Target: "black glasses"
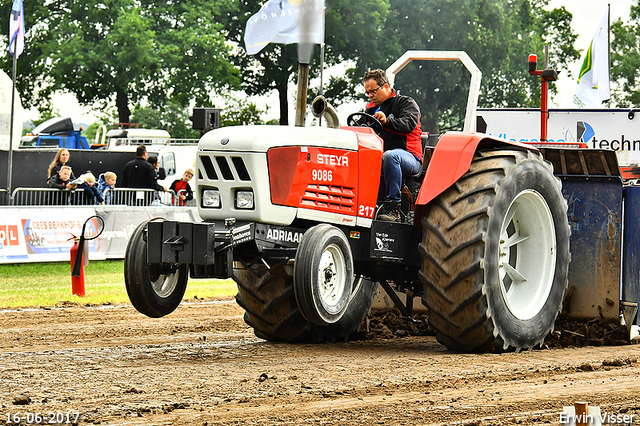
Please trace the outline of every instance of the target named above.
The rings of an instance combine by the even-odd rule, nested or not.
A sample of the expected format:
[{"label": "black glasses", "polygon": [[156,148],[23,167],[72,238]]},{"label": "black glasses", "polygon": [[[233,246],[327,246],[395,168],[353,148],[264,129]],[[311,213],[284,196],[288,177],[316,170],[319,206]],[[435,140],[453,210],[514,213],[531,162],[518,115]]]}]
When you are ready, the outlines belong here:
[{"label": "black glasses", "polygon": [[370,91],[365,91],[365,95],[370,96],[372,96],[376,94],[376,93],[382,86],[379,85],[377,88]]}]

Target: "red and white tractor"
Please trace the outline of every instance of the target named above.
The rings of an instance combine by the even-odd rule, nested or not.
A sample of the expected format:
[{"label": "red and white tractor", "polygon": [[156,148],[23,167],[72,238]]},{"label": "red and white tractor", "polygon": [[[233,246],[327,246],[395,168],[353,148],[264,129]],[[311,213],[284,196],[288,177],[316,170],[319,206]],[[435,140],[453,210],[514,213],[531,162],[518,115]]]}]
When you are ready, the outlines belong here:
[{"label": "red and white tractor", "polygon": [[[473,131],[480,72],[464,52],[408,52],[386,71],[391,79],[412,59],[461,60],[472,75],[465,131],[443,134],[435,147],[425,146],[425,161],[419,194],[410,205],[406,223],[376,221],[383,143],[372,128],[354,126],[340,127],[335,112],[321,97],[313,103],[314,114],[326,117],[328,127],[248,126],[218,128],[203,135],[198,146],[195,182],[200,223],[153,220],[140,224],[133,234],[126,249],[125,278],[128,293],[135,308],[152,318],[170,314],[181,302],[189,277],[232,278],[238,285],[237,303],[246,311],[244,319],[264,340],[284,342],[317,342],[345,340],[359,328],[370,309],[379,282],[408,317],[411,313],[411,302],[402,305],[395,292],[421,297],[429,312],[429,322],[441,343],[457,351],[498,351],[531,349],[542,344],[561,310],[569,282],[571,217],[561,183],[542,151],[532,146],[495,139]],[[557,164],[574,161],[563,149],[545,148]],[[619,316],[619,296],[611,295],[616,307],[605,306],[605,316]],[[615,157],[598,150],[598,158],[611,163],[612,177],[616,175]]]}]

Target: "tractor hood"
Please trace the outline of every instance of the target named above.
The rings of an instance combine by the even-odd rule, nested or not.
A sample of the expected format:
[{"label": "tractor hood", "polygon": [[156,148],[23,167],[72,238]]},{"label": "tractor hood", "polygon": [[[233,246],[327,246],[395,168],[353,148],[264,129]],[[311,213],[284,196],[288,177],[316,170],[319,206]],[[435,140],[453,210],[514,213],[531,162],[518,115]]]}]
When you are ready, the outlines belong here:
[{"label": "tractor hood", "polygon": [[257,126],[233,126],[216,129],[206,133],[199,141],[199,150],[267,152],[269,148],[284,146],[313,146],[358,151],[358,140],[355,133],[348,130],[319,127],[305,127],[261,125]]}]

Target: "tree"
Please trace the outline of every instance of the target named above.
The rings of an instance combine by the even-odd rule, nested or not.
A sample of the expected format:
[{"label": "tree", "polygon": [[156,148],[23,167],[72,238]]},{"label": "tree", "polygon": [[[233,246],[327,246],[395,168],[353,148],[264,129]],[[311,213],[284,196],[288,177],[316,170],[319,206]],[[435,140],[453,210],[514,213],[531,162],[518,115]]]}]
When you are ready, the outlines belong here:
[{"label": "tree", "polygon": [[[391,0],[391,11],[384,25],[383,36],[387,40],[388,66],[408,49],[431,50],[461,50],[467,52],[483,73],[480,105],[486,107],[531,107],[539,105],[540,80],[527,74],[527,58],[529,53],[537,53],[539,57],[543,56],[544,45],[550,45],[551,65],[563,71],[568,63],[578,58],[578,52],[572,47],[577,36],[570,31],[571,14],[563,8],[546,11],[547,0],[411,0]],[[396,86],[402,93],[413,97],[421,107],[423,130],[438,134],[441,129],[460,128],[460,122],[464,117],[469,76],[460,64],[437,62],[414,64],[398,75]]]},{"label": "tree", "polygon": [[[164,105],[169,100],[184,106],[193,99],[199,104],[210,102],[213,90],[237,86],[239,79],[237,71],[227,59],[230,49],[225,37],[225,23],[218,18],[234,9],[234,0],[192,0],[188,1],[166,0],[89,0],[81,2],[25,2],[27,21],[29,16],[37,16],[39,20],[28,29],[24,57],[20,56],[20,74],[19,89],[26,107],[38,105],[50,98],[51,93],[60,90],[74,93],[81,104],[89,106],[97,102],[105,107],[114,99],[120,122],[129,122],[132,106],[144,100],[152,107]],[[10,67],[6,52],[3,67]]]},{"label": "tree", "polygon": [[221,111],[221,126],[246,125],[254,125],[265,124],[262,115],[268,112],[257,107],[255,103],[241,97],[229,94],[228,94],[223,97],[224,101],[224,105]]},{"label": "tree", "polygon": [[132,122],[138,124],[140,128],[159,129],[166,129],[170,134],[172,138],[181,139],[199,138],[199,131],[192,129],[192,123],[189,119],[192,113],[190,109],[183,107],[178,102],[169,102],[168,104],[157,107],[139,107],[135,109],[132,115]]},{"label": "tree", "polygon": [[[539,104],[539,80],[527,74],[526,63],[528,53],[536,53],[542,58],[544,46],[549,44],[552,64],[559,70],[566,70],[569,63],[579,58],[573,46],[576,36],[570,29],[571,14],[562,7],[547,11],[548,0],[369,0],[361,2],[326,0],[326,65],[348,63],[344,76],[331,79],[325,89],[325,94],[335,104],[360,98],[366,101],[358,86],[365,70],[373,68],[386,68],[407,50],[465,50],[484,73],[480,102],[483,107],[531,107]],[[402,92],[415,98],[422,107],[424,129],[438,133],[441,125],[446,129],[457,127],[463,118],[466,101],[468,75],[461,65],[438,63],[415,64],[399,75],[397,86]],[[271,44],[254,57],[246,57],[242,48],[232,59],[242,70],[242,85],[249,94],[261,95],[275,89],[279,92],[281,124],[288,124],[288,82],[294,81],[297,68],[296,47]],[[232,24],[230,37],[241,46],[244,27],[249,16],[257,12],[257,7],[243,0],[240,6],[241,13]],[[314,60],[311,65],[311,76],[318,76],[318,63]],[[316,88],[310,88],[310,99],[317,94]]]},{"label": "tree", "polygon": [[611,81],[617,81],[617,87],[612,92],[612,99],[617,105],[632,108],[640,105],[640,1],[637,1],[631,5],[628,25],[626,25],[619,19],[611,25],[611,31],[613,35],[611,45]]},{"label": "tree", "polygon": [[[388,12],[388,0],[364,0],[355,2],[348,0],[326,0],[325,30],[326,49],[325,56],[326,66],[352,61],[356,63],[355,68],[364,71],[365,68],[383,58],[383,54],[377,50],[378,30]],[[243,37],[247,20],[260,9],[256,1],[240,0],[238,4],[238,12],[232,11],[236,15],[227,17],[229,36],[239,47],[231,59],[242,71],[242,87],[248,95],[264,95],[276,90],[279,96],[280,124],[284,125],[288,124],[289,106],[288,84],[296,80],[298,68],[297,45],[270,44],[255,56],[249,56],[245,54]],[[346,84],[344,79],[335,79],[327,86],[327,95],[339,100],[351,96],[350,92],[353,87]],[[317,45],[310,66],[310,78],[319,75],[319,60]],[[350,70],[348,75],[352,75],[354,71]]]}]

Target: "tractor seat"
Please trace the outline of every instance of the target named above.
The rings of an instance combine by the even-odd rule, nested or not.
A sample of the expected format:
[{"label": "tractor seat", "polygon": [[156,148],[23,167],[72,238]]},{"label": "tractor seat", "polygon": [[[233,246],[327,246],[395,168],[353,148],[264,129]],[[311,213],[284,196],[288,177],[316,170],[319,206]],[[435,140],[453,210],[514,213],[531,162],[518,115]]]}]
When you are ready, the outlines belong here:
[{"label": "tractor seat", "polygon": [[428,145],[429,132],[424,132],[421,136],[422,149],[423,153],[423,166],[417,173],[411,174],[403,175],[403,178],[417,178],[421,177],[424,173],[426,169],[425,165],[424,158],[426,158],[426,152],[425,152]]}]

